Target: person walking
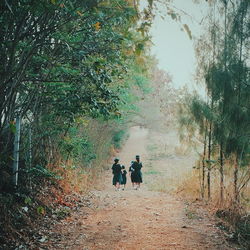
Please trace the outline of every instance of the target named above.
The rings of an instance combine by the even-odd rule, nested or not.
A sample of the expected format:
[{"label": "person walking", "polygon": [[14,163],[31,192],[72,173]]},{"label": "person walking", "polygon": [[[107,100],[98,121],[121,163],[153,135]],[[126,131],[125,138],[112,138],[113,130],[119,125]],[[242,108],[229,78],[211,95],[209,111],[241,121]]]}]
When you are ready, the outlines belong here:
[{"label": "person walking", "polygon": [[120,189],[120,185],[122,181],[122,177],[121,166],[118,162],[119,162],[119,159],[117,158],[114,159],[114,164],[112,165],[113,181],[113,185],[115,186],[117,191],[121,190]]},{"label": "person walking", "polygon": [[126,183],[127,181],[127,176],[126,178],[127,172],[124,165],[122,165],[121,167],[122,171],[121,169],[122,173],[122,180],[121,185],[124,185],[122,189],[123,190],[125,190]]},{"label": "person walking", "polygon": [[135,161],[131,161],[131,164],[129,168],[129,174],[131,179],[132,187],[135,188],[135,180],[134,175],[135,177],[134,172],[134,170],[132,166],[134,162]]},{"label": "person walking", "polygon": [[133,169],[133,178],[132,177],[132,172],[131,175],[131,180],[133,179],[132,184],[133,182],[134,184],[133,186],[137,191],[140,187],[141,182],[142,184],[142,171],[141,173],[142,166],[142,162],[140,160],[140,156],[138,155],[136,155],[136,161],[133,161],[132,166],[131,164],[131,169]]}]

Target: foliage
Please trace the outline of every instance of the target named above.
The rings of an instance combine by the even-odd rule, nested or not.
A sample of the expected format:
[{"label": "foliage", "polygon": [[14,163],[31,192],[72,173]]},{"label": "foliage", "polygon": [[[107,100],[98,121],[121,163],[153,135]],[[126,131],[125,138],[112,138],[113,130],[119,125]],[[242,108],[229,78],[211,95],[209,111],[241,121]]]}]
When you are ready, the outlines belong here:
[{"label": "foliage", "polygon": [[[1,235],[6,233],[8,240],[0,238],[8,246],[16,241],[15,228],[21,225],[24,230],[18,232],[19,235],[25,235],[25,226],[22,217],[31,217],[33,222],[48,216],[50,212],[43,199],[44,196],[52,204],[68,205],[63,196],[71,192],[86,192],[101,174],[116,147],[120,146],[127,116],[132,110],[136,110],[135,100],[138,99],[138,92],[147,92],[147,51],[149,43],[148,32],[152,16],[150,9],[139,12],[138,1],[116,0],[83,1],[79,0],[51,0],[45,1],[17,0],[11,1],[7,0],[0,3],[0,59],[2,63],[0,67],[0,180],[5,179],[0,185],[0,192],[8,191],[13,173],[11,169],[13,162],[13,146],[16,129],[15,119],[21,115],[21,128],[20,151],[17,193],[24,196],[12,207],[13,196],[6,194],[8,203],[0,204],[3,209],[3,225]],[[68,211],[61,209],[56,216],[62,218],[68,215]],[[61,197],[54,196],[54,192],[50,193],[54,188],[61,191]],[[11,208],[19,217],[20,221],[16,222],[15,216],[10,216]],[[29,230],[35,230],[28,222]],[[153,1],[149,1],[149,7],[153,6]],[[22,241],[27,242],[26,235]]]},{"label": "foliage", "polygon": [[92,142],[90,142],[87,134],[81,136],[78,131],[80,119],[89,117],[107,119],[116,119],[125,114],[133,105],[133,97],[129,94],[134,84],[139,88],[144,88],[146,65],[145,61],[147,44],[149,40],[147,36],[148,24],[151,19],[150,15],[139,14],[137,7],[133,2],[123,0],[101,1],[73,1],[69,0],[51,1],[31,1],[17,0],[11,2],[7,1],[1,2],[0,7],[1,14],[0,23],[0,58],[2,62],[0,69],[1,80],[0,90],[0,111],[2,119],[0,121],[0,157],[1,165],[8,171],[12,161],[13,147],[12,147],[15,130],[15,119],[18,114],[22,116],[21,152],[21,167],[27,172],[41,176],[51,176],[38,166],[53,165],[59,159],[53,156],[59,153],[63,155],[65,160],[72,158],[85,164],[89,163],[96,158]]},{"label": "foliage", "polygon": [[124,130],[120,130],[114,134],[113,139],[112,138],[115,147],[119,149],[120,148],[121,148],[123,140],[126,134],[126,131]]},{"label": "foliage", "polygon": [[220,187],[220,204],[222,205],[224,201],[224,194],[225,187],[224,176],[227,170],[233,169],[233,176],[229,176],[233,181],[233,202],[239,204],[243,199],[243,194],[249,182],[249,155],[250,151],[249,144],[250,140],[249,136],[250,126],[249,120],[250,114],[250,107],[249,98],[250,94],[249,75],[249,38],[250,34],[249,23],[249,1],[211,1],[210,5],[211,7],[206,29],[207,33],[198,40],[196,52],[199,65],[197,73],[197,79],[204,83],[207,91],[206,99],[195,96],[189,97],[181,108],[180,113],[180,124],[190,131],[195,135],[195,131],[199,131],[200,141],[203,141],[203,152],[201,156],[199,169],[202,169],[202,190],[202,197],[204,197],[205,181],[205,173],[207,176],[208,199],[210,199],[210,172],[219,169]]},{"label": "foliage", "polygon": [[37,165],[35,166],[30,169],[29,169],[27,174],[30,175],[31,178],[39,178],[37,177],[44,178],[51,178],[60,179],[60,176],[57,176],[57,175],[46,168],[39,165]]},{"label": "foliage", "polygon": [[65,160],[69,159],[67,158],[72,158],[76,160],[76,162],[80,162],[85,165],[88,165],[91,161],[92,160],[96,158],[95,154],[93,150],[93,146],[85,134],[78,130],[80,129],[76,127],[71,127],[68,131],[67,135],[64,138],[61,142],[59,146],[59,147],[61,151],[61,155],[64,156]]}]

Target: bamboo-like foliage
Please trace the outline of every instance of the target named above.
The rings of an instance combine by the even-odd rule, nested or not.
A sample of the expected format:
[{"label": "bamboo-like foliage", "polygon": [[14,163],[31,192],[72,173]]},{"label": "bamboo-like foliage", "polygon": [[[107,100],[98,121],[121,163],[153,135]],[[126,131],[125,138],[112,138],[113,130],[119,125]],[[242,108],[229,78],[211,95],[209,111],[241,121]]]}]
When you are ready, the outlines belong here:
[{"label": "bamboo-like foliage", "polygon": [[[225,168],[229,168],[233,167],[234,171],[233,179],[234,201],[240,203],[240,192],[246,187],[249,180],[249,158],[250,148],[249,144],[250,140],[249,134],[250,130],[250,95],[249,72],[249,58],[250,26],[249,1],[211,1],[211,13],[209,17],[208,28],[208,38],[202,37],[197,46],[197,52],[198,60],[200,60],[199,79],[205,83],[207,91],[207,102],[203,101],[194,96],[189,103],[189,107],[186,114],[194,119],[199,128],[200,135],[204,138],[204,147],[202,159],[203,165],[202,190],[201,188],[203,198],[205,186],[204,182],[205,168],[207,175],[207,196],[209,200],[211,195],[210,188],[211,183],[210,172],[214,169],[219,169],[220,177],[220,200],[222,204],[224,200],[224,176]],[[239,175],[246,176],[240,179]],[[225,162],[230,163],[225,166]],[[223,13],[222,17],[219,13]]]}]

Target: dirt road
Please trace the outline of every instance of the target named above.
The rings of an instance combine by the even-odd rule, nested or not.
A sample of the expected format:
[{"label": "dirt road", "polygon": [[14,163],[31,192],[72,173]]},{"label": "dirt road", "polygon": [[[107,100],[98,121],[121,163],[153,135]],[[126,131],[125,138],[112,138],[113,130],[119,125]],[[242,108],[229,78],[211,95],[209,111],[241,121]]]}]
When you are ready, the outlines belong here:
[{"label": "dirt road", "polygon": [[130,136],[119,155],[120,161],[128,168],[129,163],[137,153],[141,156],[143,163],[143,176],[144,182],[140,190],[133,190],[129,181],[126,190],[122,191],[115,191],[111,184],[111,172],[107,172],[105,183],[103,190],[93,191],[93,199],[90,201],[95,205],[87,207],[84,207],[74,214],[68,219],[55,226],[54,231],[58,236],[57,240],[52,238],[44,245],[44,249],[103,249],[114,250],[123,249],[128,250],[183,249],[187,250],[204,249],[216,249],[220,250],[231,249],[223,237],[222,233],[215,225],[215,221],[203,210],[194,204],[191,206],[179,198],[166,192],[158,192],[158,190],[163,191],[171,191],[176,183],[180,182],[184,173],[190,171],[195,157],[190,153],[185,155],[184,151],[178,143],[174,131],[164,135],[138,127],[135,127],[130,129]]}]

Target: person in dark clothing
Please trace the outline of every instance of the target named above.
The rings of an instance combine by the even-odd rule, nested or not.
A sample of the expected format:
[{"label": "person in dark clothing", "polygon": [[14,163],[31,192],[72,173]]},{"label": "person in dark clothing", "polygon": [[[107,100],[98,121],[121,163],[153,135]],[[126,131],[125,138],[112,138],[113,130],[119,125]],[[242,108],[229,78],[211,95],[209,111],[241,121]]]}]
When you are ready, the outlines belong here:
[{"label": "person in dark clothing", "polygon": [[121,168],[122,168],[121,172],[122,170],[122,180],[121,185],[124,185],[122,189],[123,190],[124,190],[126,185],[127,179],[126,174],[127,176],[127,172],[124,165],[123,164]]},{"label": "person in dark clothing", "polygon": [[116,190],[120,190],[120,185],[122,181],[122,177],[121,166],[118,162],[119,162],[119,159],[117,158],[115,158],[114,163],[112,166],[113,180],[113,184],[116,188]]},{"label": "person in dark clothing", "polygon": [[131,161],[131,164],[129,168],[129,173],[131,180],[133,189],[135,186],[135,180],[134,175],[135,177],[134,172],[134,170],[132,166],[134,162],[135,161]]},{"label": "person in dark clothing", "polygon": [[131,176],[131,180],[133,179],[133,180],[132,184],[134,181],[134,187],[136,190],[140,188],[140,184],[142,183],[142,174],[141,170],[142,166],[142,162],[140,162],[140,156],[138,155],[136,155],[136,161],[133,161],[133,165],[132,163],[131,167],[134,171],[133,172],[133,178]]}]

